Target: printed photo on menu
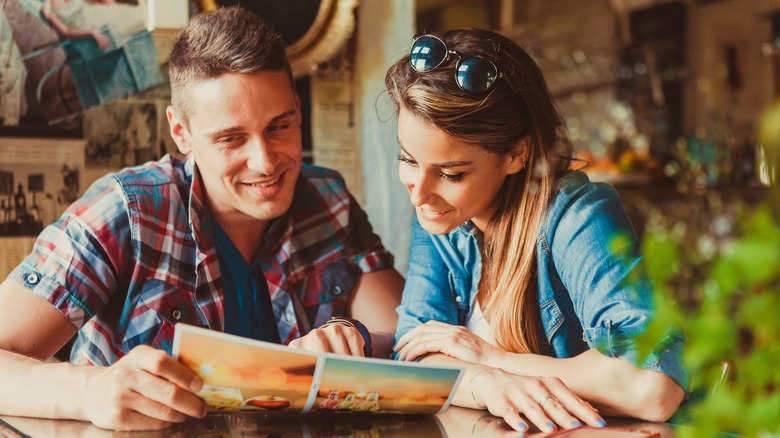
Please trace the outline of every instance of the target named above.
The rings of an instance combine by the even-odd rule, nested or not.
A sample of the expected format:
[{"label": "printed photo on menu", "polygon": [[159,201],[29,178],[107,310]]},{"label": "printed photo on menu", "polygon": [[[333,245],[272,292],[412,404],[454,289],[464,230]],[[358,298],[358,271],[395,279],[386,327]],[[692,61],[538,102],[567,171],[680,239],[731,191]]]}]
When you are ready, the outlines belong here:
[{"label": "printed photo on menu", "polygon": [[301,413],[306,406],[313,383],[318,358],[317,354],[292,349],[276,344],[258,341],[177,323],[175,335],[173,354],[180,361],[196,372],[204,380],[204,387],[199,393],[213,411],[260,410],[270,412]]},{"label": "printed photo on menu", "polygon": [[179,323],[175,328],[173,356],[197,373],[204,380],[204,388],[197,394],[204,399],[212,411],[261,411],[268,413],[302,414],[306,413],[331,414],[433,414],[444,411],[448,407],[464,370],[459,367],[432,366],[381,359],[352,357],[327,353],[316,353],[237,336]]},{"label": "printed photo on menu", "polygon": [[319,381],[319,389],[314,405],[317,413],[330,412],[354,412],[404,414],[434,414],[442,410],[448,403],[453,384],[459,377],[460,369],[445,369],[416,366],[410,366],[406,363],[385,360],[380,362],[375,360],[331,355],[325,355]]}]

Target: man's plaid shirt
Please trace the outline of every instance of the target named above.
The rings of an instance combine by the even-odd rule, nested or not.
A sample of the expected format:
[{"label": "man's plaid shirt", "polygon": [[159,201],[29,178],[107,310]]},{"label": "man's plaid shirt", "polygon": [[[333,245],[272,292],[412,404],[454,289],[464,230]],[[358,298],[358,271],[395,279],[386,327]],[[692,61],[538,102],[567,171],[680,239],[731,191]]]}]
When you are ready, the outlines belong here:
[{"label": "man's plaid shirt", "polygon": [[[80,330],[71,353],[71,363],[102,365],[112,364],[135,346],[143,344],[171,351],[174,323],[183,322],[222,331],[224,324],[224,308],[219,265],[199,175],[191,159],[181,161],[167,156],[160,160],[107,175],[94,183],[80,200],[74,203],[55,224],[46,227],[37,239],[33,250],[9,276],[52,304]],[[361,274],[391,267],[393,259],[373,232],[365,214],[346,188],[344,181],[336,171],[303,165],[290,210],[282,217],[272,221],[258,256],[268,284],[280,337],[285,344],[334,315],[343,314],[350,294]]]}]

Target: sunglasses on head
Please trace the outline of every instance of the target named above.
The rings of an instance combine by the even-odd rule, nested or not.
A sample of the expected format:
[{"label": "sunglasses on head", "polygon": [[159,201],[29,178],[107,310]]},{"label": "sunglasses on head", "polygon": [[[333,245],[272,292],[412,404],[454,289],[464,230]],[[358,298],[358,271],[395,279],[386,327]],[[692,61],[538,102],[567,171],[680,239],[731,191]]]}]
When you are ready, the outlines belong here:
[{"label": "sunglasses on head", "polygon": [[453,55],[458,57],[455,75],[456,82],[460,88],[467,92],[480,93],[488,90],[499,77],[503,76],[498,70],[495,64],[487,59],[477,56],[464,59],[462,55],[456,51],[448,49],[443,40],[433,35],[424,35],[415,38],[409,53],[409,60],[411,65],[416,71],[424,73],[440,66]]}]

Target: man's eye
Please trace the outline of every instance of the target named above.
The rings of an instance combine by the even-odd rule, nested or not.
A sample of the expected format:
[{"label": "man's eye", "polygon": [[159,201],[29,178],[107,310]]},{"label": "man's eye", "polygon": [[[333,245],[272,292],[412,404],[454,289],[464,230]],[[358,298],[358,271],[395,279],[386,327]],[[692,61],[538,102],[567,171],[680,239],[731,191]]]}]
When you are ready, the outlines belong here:
[{"label": "man's eye", "polygon": [[268,130],[270,132],[277,132],[286,129],[291,125],[287,124],[283,124],[281,125],[274,125],[269,127]]}]

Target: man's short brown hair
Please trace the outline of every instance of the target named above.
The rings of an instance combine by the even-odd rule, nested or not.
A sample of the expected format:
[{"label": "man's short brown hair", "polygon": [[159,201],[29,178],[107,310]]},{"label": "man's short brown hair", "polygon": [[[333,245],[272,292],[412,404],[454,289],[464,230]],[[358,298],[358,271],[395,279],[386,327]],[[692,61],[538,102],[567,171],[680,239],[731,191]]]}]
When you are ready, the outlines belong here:
[{"label": "man's short brown hair", "polygon": [[226,74],[252,74],[264,71],[275,71],[286,70],[294,87],[292,72],[286,54],[283,40],[270,23],[255,14],[240,7],[225,7],[195,15],[176,36],[169,60],[169,71],[172,105],[184,123],[187,124],[187,115],[192,113],[186,91],[188,85],[193,82],[216,78]]}]

